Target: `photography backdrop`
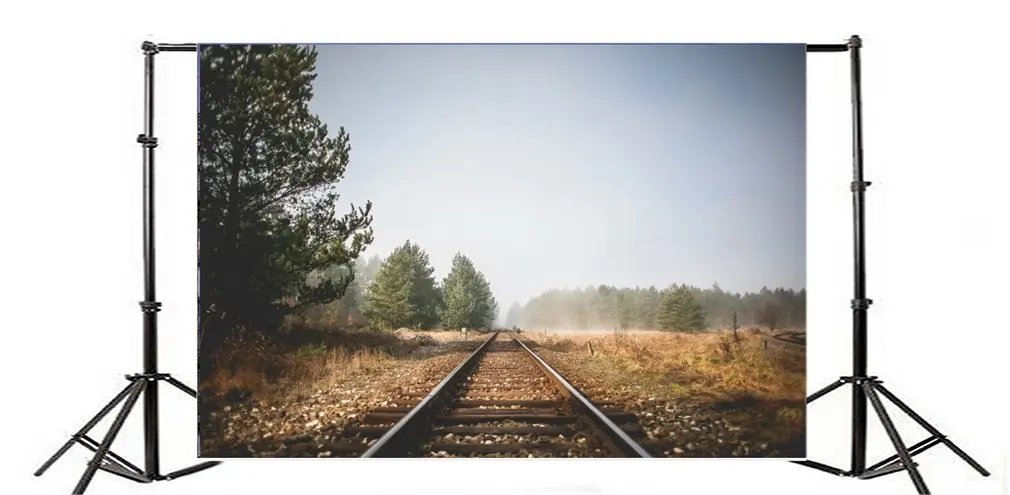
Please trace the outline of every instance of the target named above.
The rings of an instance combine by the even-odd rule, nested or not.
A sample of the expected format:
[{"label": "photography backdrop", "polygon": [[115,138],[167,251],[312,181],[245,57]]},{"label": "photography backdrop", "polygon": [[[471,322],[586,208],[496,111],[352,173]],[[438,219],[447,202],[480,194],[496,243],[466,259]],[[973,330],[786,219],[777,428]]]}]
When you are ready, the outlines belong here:
[{"label": "photography backdrop", "polygon": [[[871,368],[995,473],[990,480],[952,464],[953,456],[940,450],[921,456],[924,475],[936,493],[1006,494],[1008,393],[1000,378],[1009,375],[1007,325],[987,311],[964,311],[957,308],[1001,308],[1010,297],[1010,258],[1009,212],[1007,153],[1010,75],[1002,48],[1010,42],[1004,27],[1008,5],[973,1],[961,6],[860,2],[822,9],[808,2],[733,2],[671,6],[632,2],[625,7],[582,4],[576,17],[571,7],[508,3],[493,10],[460,1],[440,11],[429,5],[329,7],[307,16],[308,3],[287,2],[292,10],[277,10],[275,3],[242,3],[262,7],[247,10],[182,2],[157,13],[113,5],[37,3],[16,7],[0,37],[35,49],[9,51],[7,61],[36,77],[3,78],[5,148],[11,161],[38,165],[6,168],[0,200],[9,230],[31,234],[30,242],[4,243],[6,279],[3,307],[10,332],[0,365],[8,395],[32,406],[6,406],[10,449],[4,450],[0,486],[22,494],[68,493],[84,466],[85,454],[74,454],[41,480],[30,475],[109,392],[140,365],[140,153],[133,139],[141,130],[142,59],[137,48],[145,38],[168,41],[262,39],[271,31],[279,42],[295,39],[487,41],[568,40],[840,42],[854,32],[865,37],[867,179],[876,182],[868,199],[869,294],[876,302],[871,313]],[[823,329],[810,344],[810,382],[829,381],[849,370],[851,272],[848,65],[844,56],[820,54],[809,59],[809,253],[810,327]],[[195,109],[189,106],[196,89],[196,57],[167,55],[159,59],[160,93],[168,99],[159,105],[159,187],[174,193],[159,195],[160,280],[163,366],[185,381],[194,382],[196,341],[186,336],[197,318],[195,263]],[[672,486],[699,487],[713,494],[907,494],[911,483],[899,475],[861,483],[780,462],[701,461],[655,465],[623,461],[592,466],[518,462],[528,475],[497,477],[484,493],[669,493]],[[316,491],[341,483],[347,491],[469,493],[468,483],[499,473],[472,461],[462,466],[406,461],[338,466],[334,462],[233,462],[187,479],[145,487],[109,477],[97,477],[91,489],[106,494]],[[192,400],[165,393],[162,414],[166,463],[196,460],[196,416]],[[848,439],[846,403],[811,407],[811,457],[844,463]],[[142,452],[140,431],[133,423],[123,437],[125,452]],[[56,312],[52,303],[55,280],[69,292]],[[67,131],[58,147],[49,132],[58,120]],[[876,451],[887,451],[882,431],[871,432]],[[948,291],[938,306],[937,288],[977,288]],[[49,184],[45,194],[26,184]],[[457,482],[448,485],[436,477],[452,475]]]},{"label": "photography backdrop", "polygon": [[[609,416],[655,457],[804,457],[806,225],[806,46],[795,44],[438,44],[200,45],[199,104],[200,357],[201,457],[352,457],[378,437],[354,434],[355,428],[393,422],[468,356],[459,350],[475,349],[481,337],[464,338],[458,329],[523,329],[521,337],[593,402],[608,401]],[[432,414],[469,416],[430,427],[422,443],[446,444],[424,451],[466,457],[475,443],[516,450],[475,455],[603,457],[613,455],[585,425],[586,418],[547,387],[531,382],[522,391],[524,399],[558,399],[550,407],[495,403],[492,412],[450,402]],[[546,378],[520,369],[534,361],[492,351],[480,360],[508,370],[475,373],[474,382],[451,396],[471,400],[516,400],[519,392],[494,389],[513,379]],[[500,414],[579,415],[575,433],[442,431],[453,426],[473,427],[472,415],[482,413],[487,427],[543,422]],[[374,364],[366,381],[357,385],[350,353]],[[408,348],[406,330],[433,331],[430,345]],[[433,375],[425,384],[410,383],[419,373]]]}]

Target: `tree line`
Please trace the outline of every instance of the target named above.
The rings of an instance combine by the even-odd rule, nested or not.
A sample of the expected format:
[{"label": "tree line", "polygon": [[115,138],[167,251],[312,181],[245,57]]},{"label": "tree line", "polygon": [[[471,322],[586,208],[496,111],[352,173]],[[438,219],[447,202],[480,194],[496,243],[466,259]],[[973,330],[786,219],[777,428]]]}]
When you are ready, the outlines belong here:
[{"label": "tree line", "polygon": [[491,328],[498,314],[498,305],[487,279],[464,254],[458,253],[453,257],[448,275],[440,281],[435,280],[429,256],[420,246],[407,240],[403,245],[396,247],[384,261],[375,255],[364,263],[352,263],[350,267],[336,265],[313,275],[312,284],[324,283],[325,279],[340,279],[352,273],[353,277],[343,297],[330,303],[311,308],[307,313],[310,318],[328,321],[338,327],[368,327],[388,330],[404,327],[414,329],[430,329]]},{"label": "tree line", "polygon": [[766,287],[755,293],[737,293],[724,291],[715,283],[709,290],[683,284],[675,284],[661,290],[653,286],[646,288],[621,288],[603,285],[572,289],[552,289],[532,298],[524,305],[515,302],[505,316],[505,326],[525,328],[602,329],[649,329],[689,331],[726,327],[736,315],[740,324],[779,328],[805,328],[806,289],[798,291],[782,288],[771,290]]}]

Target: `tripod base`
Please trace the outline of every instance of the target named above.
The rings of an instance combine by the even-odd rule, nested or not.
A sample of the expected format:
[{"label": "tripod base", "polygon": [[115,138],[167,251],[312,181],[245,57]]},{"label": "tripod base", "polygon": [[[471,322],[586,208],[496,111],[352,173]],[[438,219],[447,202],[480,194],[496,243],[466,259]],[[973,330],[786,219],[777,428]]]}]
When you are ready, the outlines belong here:
[{"label": "tripod base", "polygon": [[[847,471],[814,461],[808,460],[791,462],[839,476],[850,477],[864,480],[871,479],[903,471],[907,472],[920,495],[929,495],[929,491],[918,469],[918,465],[911,458],[937,445],[943,444],[983,476],[989,476],[990,473],[928,422],[883,386],[882,382],[875,377],[844,377],[813,394],[806,400],[808,404],[848,383],[858,387],[869,401],[895,448],[895,454],[868,467]],[[904,413],[925,429],[931,436],[910,446],[906,446],[890,417],[880,397],[881,395],[895,405]]]},{"label": "tripod base", "polygon": [[[104,407],[35,472],[35,476],[40,476],[76,444],[81,445],[95,453],[72,493],[82,495],[98,470],[140,483],[149,483],[155,481],[170,480],[201,471],[220,464],[220,461],[211,461],[184,468],[168,474],[162,475],[157,472],[157,468],[145,470],[139,468],[111,450],[111,446],[140,397],[155,381],[165,381],[195,398],[196,391],[166,374],[157,373],[145,375],[128,375],[129,385]],[[87,434],[123,401],[126,403],[120,409],[108,431],[100,443]]]}]

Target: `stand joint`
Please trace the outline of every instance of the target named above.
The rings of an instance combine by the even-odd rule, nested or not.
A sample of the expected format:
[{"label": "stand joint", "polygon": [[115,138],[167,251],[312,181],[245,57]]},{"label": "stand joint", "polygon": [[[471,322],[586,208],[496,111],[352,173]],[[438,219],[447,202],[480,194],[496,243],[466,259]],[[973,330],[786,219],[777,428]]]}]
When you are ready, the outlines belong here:
[{"label": "stand joint", "polygon": [[866,190],[872,183],[871,181],[852,181],[850,184],[850,190],[853,192],[862,192]]},{"label": "stand joint", "polygon": [[851,383],[857,386],[861,386],[863,383],[867,382],[876,384],[877,383],[883,383],[877,376],[844,376],[840,377],[839,381],[845,383]]},{"label": "stand joint", "polygon": [[857,35],[854,35],[849,38],[848,42],[848,46],[851,48],[861,48],[862,46],[862,42],[861,38]]},{"label": "stand joint", "polygon": [[145,134],[140,134],[137,138],[137,142],[142,144],[146,148],[156,148],[158,144],[158,139],[153,136],[149,136]]},{"label": "stand joint", "polygon": [[851,299],[851,308],[854,310],[867,310],[873,302],[873,299],[864,298],[862,299]]},{"label": "stand joint", "polygon": [[150,301],[143,301],[139,303],[139,304],[143,313],[158,313],[161,309],[162,303],[158,302]]},{"label": "stand joint", "polygon": [[141,48],[145,55],[153,55],[159,53],[159,49],[158,45],[150,41],[144,41],[141,46]]},{"label": "stand joint", "polygon": [[171,379],[170,374],[166,373],[136,373],[138,374],[125,375],[126,379],[131,381],[142,380],[152,381],[163,380],[167,380]]}]

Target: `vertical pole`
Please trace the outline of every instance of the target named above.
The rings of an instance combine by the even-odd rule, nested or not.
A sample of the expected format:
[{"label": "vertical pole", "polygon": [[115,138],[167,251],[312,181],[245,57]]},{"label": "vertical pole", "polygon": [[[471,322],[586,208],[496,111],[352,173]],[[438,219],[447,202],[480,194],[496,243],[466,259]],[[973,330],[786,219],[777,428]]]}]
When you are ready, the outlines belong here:
[{"label": "vertical pole", "polygon": [[853,198],[854,244],[854,297],[852,301],[853,321],[853,377],[857,379],[853,382],[852,401],[852,429],[851,474],[858,475],[865,471],[867,421],[867,398],[860,379],[867,376],[867,310],[871,301],[866,298],[866,282],[864,220],[864,192],[869,183],[863,181],[863,156],[862,133],[860,50],[862,43],[858,35],[853,35],[848,41],[851,60],[851,92],[853,147],[853,180],[851,187]]},{"label": "vertical pole", "polygon": [[149,376],[144,398],[145,464],[145,476],[154,479],[159,478],[159,432],[158,409],[158,381],[152,376],[158,373],[157,358],[157,313],[161,304],[156,302],[155,287],[155,205],[154,152],[157,142],[154,134],[154,57],[158,50],[157,45],[146,41],[142,46],[145,55],[144,132],[137,140],[144,145],[143,165],[144,197],[143,201],[144,227],[144,301],[140,303],[143,313],[143,373]]}]

